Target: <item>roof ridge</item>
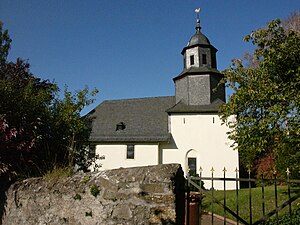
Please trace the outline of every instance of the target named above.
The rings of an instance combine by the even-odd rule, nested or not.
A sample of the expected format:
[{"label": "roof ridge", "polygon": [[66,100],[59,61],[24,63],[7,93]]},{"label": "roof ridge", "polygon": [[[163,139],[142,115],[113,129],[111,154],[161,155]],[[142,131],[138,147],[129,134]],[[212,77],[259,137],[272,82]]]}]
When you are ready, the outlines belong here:
[{"label": "roof ridge", "polygon": [[176,97],[174,96],[157,96],[155,97],[144,97],[136,98],[120,99],[105,100],[101,103],[109,102],[113,102],[128,101],[134,101],[141,100],[152,99],[171,98]]}]

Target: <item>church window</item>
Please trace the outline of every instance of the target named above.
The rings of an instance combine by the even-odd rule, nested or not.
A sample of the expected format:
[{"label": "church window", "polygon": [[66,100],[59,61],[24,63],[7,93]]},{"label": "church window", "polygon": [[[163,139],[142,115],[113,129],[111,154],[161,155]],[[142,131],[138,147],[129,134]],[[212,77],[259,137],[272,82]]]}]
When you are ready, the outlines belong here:
[{"label": "church window", "polygon": [[207,58],[206,54],[202,54],[202,64],[207,64]]},{"label": "church window", "polygon": [[190,65],[194,65],[194,55],[191,55],[190,58]]},{"label": "church window", "polygon": [[193,176],[195,176],[197,173],[197,171],[196,158],[192,157],[190,158],[189,156],[188,160],[189,174]]},{"label": "church window", "polygon": [[133,144],[129,144],[131,145],[127,145],[127,154],[126,158],[129,159],[134,159],[134,149],[135,149]]}]

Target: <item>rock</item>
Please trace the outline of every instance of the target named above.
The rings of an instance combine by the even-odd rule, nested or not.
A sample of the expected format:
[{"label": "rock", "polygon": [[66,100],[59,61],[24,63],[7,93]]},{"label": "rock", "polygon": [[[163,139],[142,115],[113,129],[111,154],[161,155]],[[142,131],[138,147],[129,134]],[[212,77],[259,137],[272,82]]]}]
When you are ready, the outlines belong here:
[{"label": "rock", "polygon": [[[115,225],[120,224],[125,225],[142,224],[140,225],[155,224],[183,224],[184,209],[178,211],[178,207],[184,206],[182,202],[184,198],[184,181],[182,169],[179,164],[156,165],[155,166],[128,168],[118,169],[85,174],[81,173],[70,177],[52,180],[41,178],[34,178],[19,182],[12,185],[7,192],[6,204],[1,203],[5,206],[3,213],[2,220],[2,224],[9,225],[21,224],[25,225],[40,224],[45,224],[58,225],[62,224],[75,225]],[[91,190],[93,186],[93,193],[97,193],[92,196]]]}]

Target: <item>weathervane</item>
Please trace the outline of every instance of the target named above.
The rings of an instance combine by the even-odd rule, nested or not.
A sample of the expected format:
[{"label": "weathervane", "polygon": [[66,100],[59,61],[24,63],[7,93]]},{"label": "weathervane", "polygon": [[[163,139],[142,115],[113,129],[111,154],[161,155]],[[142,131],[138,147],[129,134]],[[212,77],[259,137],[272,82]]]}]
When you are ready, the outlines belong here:
[{"label": "weathervane", "polygon": [[197,20],[200,20],[199,13],[200,15],[201,8],[197,8],[196,7],[195,12],[197,15]]}]

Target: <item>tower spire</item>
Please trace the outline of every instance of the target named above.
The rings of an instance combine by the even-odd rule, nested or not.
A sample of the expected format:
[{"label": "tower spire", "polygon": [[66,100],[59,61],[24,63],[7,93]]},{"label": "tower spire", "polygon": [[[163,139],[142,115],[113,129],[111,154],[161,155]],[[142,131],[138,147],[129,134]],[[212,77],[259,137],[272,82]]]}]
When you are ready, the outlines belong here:
[{"label": "tower spire", "polygon": [[[178,76],[173,79],[176,85],[176,103],[181,102],[189,106],[196,105],[209,105],[217,99],[221,99],[225,103],[225,85],[217,85],[223,76],[217,69],[216,55],[217,49],[212,45],[210,43],[208,39],[200,30],[201,29],[200,22],[200,8],[194,10],[198,18],[197,19],[196,32],[190,39],[188,43],[181,52],[183,56],[183,71]],[[218,88],[216,92],[213,89]]]}]

